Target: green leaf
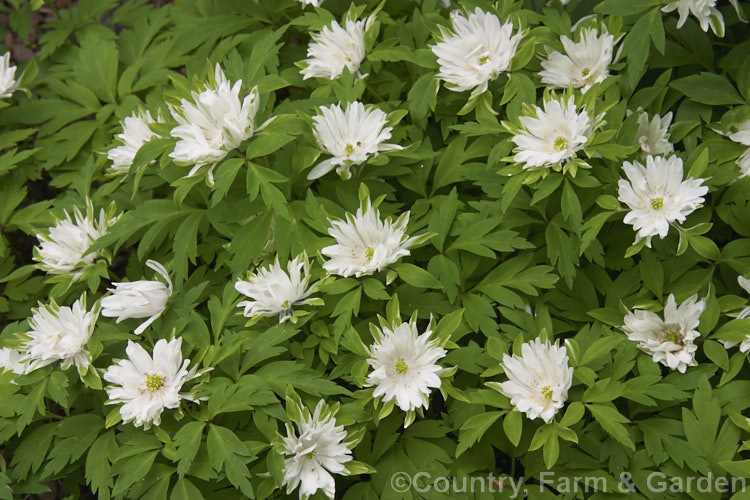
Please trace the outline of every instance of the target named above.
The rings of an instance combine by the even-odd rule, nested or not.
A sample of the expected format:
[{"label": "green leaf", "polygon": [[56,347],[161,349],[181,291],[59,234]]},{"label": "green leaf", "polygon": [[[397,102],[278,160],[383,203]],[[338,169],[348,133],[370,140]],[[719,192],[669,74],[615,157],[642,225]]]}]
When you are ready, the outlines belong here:
[{"label": "green leaf", "polygon": [[402,280],[409,284],[418,288],[431,288],[442,289],[443,287],[439,281],[426,270],[409,263],[403,263],[398,265],[394,268]]},{"label": "green leaf", "polygon": [[712,73],[703,72],[698,75],[692,75],[671,82],[669,85],[681,92],[690,99],[699,103],[711,105],[731,105],[742,104],[744,101],[740,96],[735,88],[726,77]]},{"label": "green leaf", "polygon": [[492,424],[498,420],[502,416],[504,412],[500,411],[494,411],[490,412],[484,412],[469,418],[461,427],[459,431],[459,442],[456,451],[456,459],[473,445],[479,441]]},{"label": "green leaf", "polygon": [[622,424],[630,422],[627,418],[620,414],[615,408],[599,404],[587,404],[586,406],[596,420],[606,432],[616,440],[628,448],[635,450],[635,446],[626,427]]},{"label": "green leaf", "polygon": [[174,437],[174,441],[176,448],[175,459],[178,463],[177,469],[178,473],[181,477],[187,474],[193,461],[199,450],[203,435],[203,430],[205,426],[205,422],[190,422],[180,428]]},{"label": "green leaf", "polygon": [[514,447],[519,444],[522,433],[522,427],[523,423],[522,414],[518,411],[512,411],[505,414],[503,421],[503,429],[508,439]]},{"label": "green leaf", "polygon": [[577,423],[583,417],[585,409],[584,406],[579,402],[575,401],[570,403],[563,417],[560,422],[560,425],[568,427]]},{"label": "green leaf", "polygon": [[200,491],[196,486],[191,483],[188,479],[183,477],[177,481],[171,493],[170,500],[203,500],[204,498]]},{"label": "green leaf", "polygon": [[598,13],[616,16],[626,16],[636,14],[645,10],[651,7],[660,5],[659,0],[629,0],[625,2],[621,0],[604,0],[595,6],[594,11]]},{"label": "green leaf", "polygon": [[224,472],[231,483],[249,497],[254,498],[253,488],[249,480],[250,474],[246,464],[252,457],[246,446],[231,430],[211,423],[208,434],[207,444],[209,459],[214,470],[219,473]]},{"label": "green leaf", "polygon": [[435,111],[437,99],[437,94],[439,87],[439,82],[434,73],[428,73],[421,76],[411,87],[408,93],[407,98],[411,115],[415,122],[422,122],[430,111]]}]

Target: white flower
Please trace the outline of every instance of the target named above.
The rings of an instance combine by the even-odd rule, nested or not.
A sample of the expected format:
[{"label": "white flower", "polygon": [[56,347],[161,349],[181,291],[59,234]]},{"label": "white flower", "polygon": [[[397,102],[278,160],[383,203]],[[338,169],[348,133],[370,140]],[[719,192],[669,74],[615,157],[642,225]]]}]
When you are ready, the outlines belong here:
[{"label": "white flower", "polygon": [[750,146],[750,118],[742,123],[736,126],[737,130],[738,131],[727,134],[730,139],[735,142],[742,144],[746,146]]},{"label": "white flower", "polygon": [[723,17],[719,10],[715,7],[717,0],[677,0],[666,4],[662,9],[662,12],[671,12],[677,10],[679,15],[677,26],[678,29],[684,25],[690,13],[698,20],[703,31],[707,32],[710,26],[713,32],[718,36],[722,37],[724,34],[724,22]]},{"label": "white flower", "polygon": [[311,5],[315,7],[320,7],[324,0],[298,0],[303,6],[303,7],[307,5]]},{"label": "white flower", "polygon": [[125,118],[121,123],[123,132],[116,136],[123,144],[109,150],[107,155],[112,164],[108,171],[113,174],[127,174],[138,151],[145,143],[158,136],[149,128],[148,124],[156,123],[149,111],[141,111]]},{"label": "white flower", "polygon": [[85,294],[70,307],[64,306],[60,307],[53,301],[49,304],[40,304],[38,308],[32,310],[32,316],[29,320],[30,330],[24,333],[28,340],[24,343],[21,361],[28,361],[28,368],[29,372],[61,360],[61,368],[65,369],[75,363],[81,375],[85,374],[90,364],[91,356],[85,347],[93,332],[99,313],[99,304],[95,305],[90,312],[86,310],[86,299]]},{"label": "white flower", "polygon": [[541,64],[544,69],[539,74],[543,83],[552,86],[566,88],[571,85],[575,88],[581,88],[584,93],[593,85],[606,79],[609,74],[609,66],[612,61],[615,38],[610,34],[605,32],[600,35],[594,28],[587,28],[580,31],[580,39],[577,43],[565,36],[560,37],[565,50],[565,54],[553,50]]},{"label": "white flower", "polygon": [[741,170],[740,177],[745,177],[750,176],[750,148],[748,148],[737,160],[736,162],[740,169]]},{"label": "white flower", "polygon": [[6,52],[0,59],[0,99],[4,99],[10,97],[17,88],[18,82],[15,80],[16,66],[10,66],[10,52]]},{"label": "white flower", "polygon": [[672,118],[672,111],[663,116],[656,114],[649,122],[649,115],[645,112],[641,112],[638,117],[638,126],[636,134],[636,143],[639,144],[642,152],[647,155],[664,155],[673,152],[674,148],[669,139],[669,128]]},{"label": "white flower", "polygon": [[261,316],[266,317],[278,315],[280,323],[290,319],[294,322],[294,316],[293,306],[313,304],[319,301],[314,298],[308,298],[316,289],[316,284],[310,285],[310,266],[306,255],[302,253],[287,263],[287,271],[282,270],[277,256],[274,264],[257,270],[246,280],[238,280],[235,284],[235,289],[252,300],[239,302],[238,307],[244,307],[244,316],[249,318]]},{"label": "white flower", "polygon": [[593,120],[585,109],[578,113],[576,107],[574,97],[570,96],[567,101],[553,98],[544,103],[544,109],[535,105],[533,109],[536,116],[524,116],[520,117],[522,127],[512,139],[517,146],[513,161],[524,164],[523,169],[553,166],[558,165],[576,156],[577,151],[583,148],[588,141],[599,119]]},{"label": "white flower", "polygon": [[346,277],[353,275],[359,277],[372,274],[397,261],[402,257],[410,254],[408,248],[418,237],[410,237],[405,233],[409,218],[409,212],[405,212],[392,224],[390,217],[381,222],[378,210],[373,208],[368,200],[358,209],[356,215],[346,214],[346,221],[337,220],[330,222],[329,235],[336,239],[337,243],[322,249],[320,253],[331,258],[323,264],[324,270]]},{"label": "white flower", "polygon": [[489,81],[494,80],[502,73],[509,70],[511,61],[523,36],[521,32],[513,33],[513,25],[509,23],[502,24],[497,16],[483,11],[477,7],[474,12],[465,16],[458,10],[451,11],[452,31],[440,26],[442,40],[431,47],[433,53],[437,56],[440,67],[437,77],[443,80],[450,90],[461,92],[473,89],[472,97],[487,91]]},{"label": "white flower", "polygon": [[[750,294],[750,280],[742,276],[738,276],[737,280],[739,284],[746,292]],[[746,335],[746,339],[741,342],[739,350],[744,353],[750,351],[750,333]],[[739,313],[731,315],[739,319],[742,319],[750,317],[750,306],[745,306]],[[735,346],[740,342],[719,340],[724,346],[724,347],[728,349]]]},{"label": "white flower", "polygon": [[384,403],[394,400],[400,409],[405,412],[412,411],[421,407],[427,408],[429,403],[429,395],[432,389],[441,387],[440,373],[444,370],[436,362],[446,355],[446,350],[438,346],[438,340],[429,338],[433,333],[430,328],[420,335],[418,332],[416,322],[413,318],[409,323],[402,322],[389,328],[374,328],[375,342],[370,348],[370,358],[366,361],[374,369],[368,376],[366,381],[368,386],[376,386],[372,397],[382,397]]},{"label": "white flower", "polygon": [[[203,165],[214,165],[225,157],[229,151],[238,147],[255,132],[254,119],[259,107],[259,94],[256,86],[241,101],[239,95],[242,85],[241,79],[231,85],[218,63],[215,68],[214,82],[201,93],[192,92],[194,104],[182,98],[180,110],[170,106],[170,111],[179,125],[171,130],[171,135],[180,139],[170,156],[175,162],[194,166],[187,175],[194,176]],[[209,168],[209,181],[212,182],[211,172]]]},{"label": "white flower", "polygon": [[[118,217],[109,217],[103,208],[100,212],[98,223],[94,218],[94,209],[91,203],[87,201],[87,213],[85,217],[78,208],[74,208],[75,223],[67,211],[64,212],[65,218],[57,221],[56,225],[49,228],[47,234],[37,234],[40,245],[34,248],[34,260],[38,261],[40,268],[51,274],[63,274],[93,264],[100,252],[92,252],[84,256],[84,254],[94,242],[106,233],[108,228],[116,221]],[[79,276],[82,272],[79,270],[74,276]]]},{"label": "white flower", "polygon": [[682,223],[689,214],[700,207],[709,188],[702,185],[703,179],[690,179],[683,181],[683,161],[675,155],[669,158],[648,156],[645,167],[637,162],[623,164],[623,169],[628,179],[620,179],[618,183],[619,191],[618,199],[628,205],[630,211],[624,218],[624,223],[632,225],[637,232],[636,242],[646,238],[646,245],[650,248],[652,236],[657,235],[661,238],[667,237],[670,223],[677,222]]},{"label": "white flower", "polygon": [[693,341],[701,334],[696,330],[699,324],[700,317],[706,306],[705,300],[697,300],[697,295],[693,295],[677,307],[674,295],[670,294],[664,309],[664,320],[653,312],[636,309],[625,316],[623,329],[629,339],[638,343],[638,347],[652,356],[653,361],[684,373],[687,367],[695,365],[694,355],[697,348]]},{"label": "white flower", "polygon": [[313,41],[309,44],[307,52],[308,59],[301,61],[303,80],[315,77],[334,79],[340,76],[345,68],[358,77],[363,77],[359,73],[359,68],[366,55],[364,36],[374,18],[370,17],[366,20],[357,21],[347,18],[344,23],[344,27],[334,20],[330,26],[326,26],[318,33],[312,33],[311,37]]},{"label": "white flower", "polygon": [[[750,120],[747,120],[737,126],[738,131],[727,134],[731,140],[746,146],[750,146]],[[750,147],[738,158],[736,162],[741,171],[740,177],[750,176]]]},{"label": "white flower", "polygon": [[196,401],[192,395],[180,392],[184,383],[198,376],[194,369],[187,370],[190,360],[183,360],[181,349],[182,338],[176,338],[168,342],[164,339],[159,339],[153,347],[153,359],[143,347],[129,340],[126,350],[128,359],[119,360],[108,368],[103,378],[112,384],[106,388],[109,399],[106,404],[123,404],[119,411],[124,423],[132,421],[136,427],[142,426],[147,429],[154,425],[159,425],[164,408],[174,409],[179,407],[181,399]]},{"label": "white flower", "polygon": [[102,315],[106,317],[117,317],[117,323],[130,318],[150,318],[135,329],[134,333],[139,335],[162,314],[166,307],[167,302],[172,293],[172,283],[168,273],[164,266],[154,260],[147,260],[146,266],[154,270],[166,280],[167,285],[159,281],[142,280],[131,282],[113,282],[114,288],[107,289],[113,294],[101,299]]},{"label": "white flower", "polygon": [[502,383],[490,383],[491,386],[510,398],[512,404],[519,412],[523,412],[531,420],[541,417],[546,423],[550,422],[559,409],[563,407],[573,378],[573,368],[569,366],[566,348],[546,342],[543,343],[537,338],[530,342],[522,344],[522,356],[504,354],[502,365],[505,373],[509,380]]},{"label": "white flower", "polygon": [[17,350],[7,347],[0,348],[0,373],[4,371],[10,371],[18,375],[22,375],[28,372],[28,362],[21,361],[23,354]]},{"label": "white flower", "polygon": [[340,176],[346,179],[351,178],[350,166],[362,164],[371,156],[377,155],[380,151],[389,151],[403,149],[398,145],[383,143],[391,137],[392,127],[387,126],[387,114],[381,110],[376,108],[367,109],[361,102],[355,101],[348,105],[344,112],[338,104],[320,108],[320,114],[313,118],[314,125],[313,132],[322,150],[334,157],[318,163],[308,175],[308,179],[316,179],[331,171],[335,167]]},{"label": "white flower", "polygon": [[335,481],[331,474],[348,475],[348,471],[343,464],[351,460],[351,451],[342,441],[348,436],[343,426],[337,426],[334,416],[321,400],[317,405],[311,417],[308,408],[304,408],[301,422],[296,422],[299,432],[299,437],[290,424],[286,424],[287,434],[283,439],[285,449],[284,453],[291,456],[285,460],[284,480],[282,486],[287,484],[287,494],[291,493],[299,484],[299,499],[306,498],[321,489],[330,499],[334,498],[335,490]]}]

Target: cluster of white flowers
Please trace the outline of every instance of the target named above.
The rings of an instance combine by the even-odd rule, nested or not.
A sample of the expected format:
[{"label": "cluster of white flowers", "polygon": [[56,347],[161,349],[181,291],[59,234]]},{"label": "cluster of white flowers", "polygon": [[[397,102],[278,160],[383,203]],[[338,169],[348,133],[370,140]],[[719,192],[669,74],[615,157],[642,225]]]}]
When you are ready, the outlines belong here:
[{"label": "cluster of white flowers", "polygon": [[451,11],[452,31],[440,26],[442,41],[432,46],[433,53],[437,56],[440,70],[437,76],[445,82],[447,88],[459,92],[472,90],[472,97],[487,91],[489,82],[510,69],[511,61],[523,36],[521,32],[513,34],[514,26],[510,23],[502,24],[498,17],[477,7],[474,12],[464,15],[458,10]]},{"label": "cluster of white flowers", "polygon": [[629,313],[625,318],[622,328],[630,340],[638,343],[638,347],[652,356],[653,361],[684,373],[688,367],[696,364],[694,359],[697,346],[693,341],[701,335],[697,330],[700,321],[700,317],[706,306],[705,300],[698,300],[696,295],[691,296],[678,307],[674,295],[670,294],[664,308],[663,319],[653,312],[637,309]]},{"label": "cluster of white flowers", "polygon": [[505,373],[509,380],[503,383],[489,382],[489,386],[501,392],[511,400],[511,404],[519,411],[525,413],[529,419],[541,418],[547,423],[551,422],[558,410],[564,406],[573,378],[573,368],[569,366],[569,361],[566,348],[536,339],[521,346],[521,356],[504,354],[502,365]]},{"label": "cluster of white flowers", "polygon": [[[524,170],[559,169],[577,158],[591,143],[603,117],[592,112],[593,87],[609,78],[618,39],[604,29],[584,28],[569,37],[559,37],[564,51],[550,50],[541,64],[540,81],[550,88],[566,89],[562,96],[546,90],[542,106],[526,106],[516,125],[504,123],[515,146],[512,161]],[[69,307],[50,302],[33,309],[20,349],[0,348],[0,368],[20,376],[57,362],[63,370],[75,364],[83,380],[91,366],[92,356],[87,347],[100,314],[117,320],[146,319],[132,331],[139,336],[166,312],[174,287],[166,267],[151,259],[144,263],[162,279],[110,283],[109,293],[88,311],[84,294]],[[675,155],[669,134],[673,113],[651,115],[639,109],[635,142],[646,162],[623,162],[624,179],[618,179],[618,199],[630,208],[623,221],[636,231],[636,240],[650,247],[653,236],[667,237],[670,226],[680,224],[705,201],[708,189],[703,178],[684,180],[682,159]],[[191,166],[187,178],[207,167],[208,184],[213,184],[213,167],[263,128],[254,124],[261,104],[258,86],[241,97],[242,80],[231,83],[218,63],[209,82],[168,110],[176,123],[169,134],[178,141],[168,156],[178,165]],[[446,356],[447,340],[433,336],[433,322],[420,334],[415,314],[410,320],[372,326],[373,342],[367,350],[370,372],[362,384],[384,403],[411,415],[428,408],[433,389],[442,389],[446,370],[439,362]],[[128,340],[125,359],[114,360],[104,373],[109,404],[117,404],[123,422],[146,428],[160,424],[164,409],[178,409],[182,400],[200,401],[182,387],[202,374],[182,355],[182,338],[156,340],[151,355],[141,344]],[[451,92],[471,91],[471,99],[488,90],[490,83],[509,70],[525,33],[519,28],[478,7],[473,11],[451,11],[451,29],[439,25],[441,39],[431,46],[440,69],[436,76]],[[321,249],[323,271],[346,278],[370,276],[400,261],[422,237],[407,235],[410,212],[383,219],[368,197],[354,213],[330,222],[327,233],[336,242]],[[285,458],[283,485],[305,498],[320,490],[331,499],[336,494],[333,474],[348,475],[352,452],[344,425],[336,425],[335,412],[321,399],[312,413],[305,407],[282,439]],[[340,178],[351,179],[353,168],[384,152],[404,149],[390,142],[393,128],[385,111],[358,101],[319,106],[311,131],[321,151],[330,156],[313,167],[306,178],[315,181],[335,169]],[[574,376],[566,348],[538,338],[521,345],[521,355],[503,355],[502,367],[508,381],[487,384],[505,395],[517,411],[550,424],[566,401]],[[268,316],[293,322],[307,313],[299,308],[323,304],[307,252],[281,264],[279,257],[236,280],[233,287],[245,297],[236,304],[252,322]],[[674,295],[668,295],[662,316],[636,308],[625,317],[621,330],[656,362],[683,373],[695,364],[697,329],[707,302],[693,295],[678,307]],[[89,251],[117,219],[102,209],[96,221],[92,202],[87,202],[86,215],[77,207],[39,237],[33,258],[44,271],[77,279],[102,256],[100,251]],[[358,78],[366,55],[365,36],[375,20],[372,16],[362,21],[347,16],[342,25],[333,21],[311,37],[306,59],[299,63],[303,80],[315,78],[337,79],[347,70]],[[122,132],[116,135],[119,144],[107,152],[112,175],[128,175],[140,148],[157,137],[162,115],[139,109],[121,122]],[[706,32],[709,27],[723,35],[724,21],[713,0],[678,0],[663,7],[663,12],[679,11],[678,29],[692,13]],[[750,176],[750,120],[740,124],[728,138],[749,148],[737,161],[743,176]],[[7,53],[0,62],[0,98],[8,98],[18,85]],[[303,6],[319,7],[323,0],[298,0]],[[739,276],[739,284],[750,294],[750,280]],[[750,351],[750,335],[739,347],[742,352]],[[745,307],[736,317],[750,317],[750,307]]]},{"label": "cluster of white flowers", "polygon": [[636,242],[645,239],[645,244],[650,247],[652,237],[658,235],[661,239],[667,236],[670,224],[677,222],[682,223],[688,215],[701,205],[708,190],[707,186],[702,185],[703,179],[691,179],[683,180],[683,161],[675,155],[668,158],[648,156],[645,167],[638,162],[624,162],[623,169],[628,180],[619,179],[619,199],[631,208],[624,218],[625,223],[632,225],[637,232]]},{"label": "cluster of white flowers", "polygon": [[[117,324],[129,318],[149,318],[132,332],[137,335],[142,334],[165,310],[172,291],[172,283],[166,268],[156,261],[148,260],[145,265],[155,271],[167,282],[143,280],[131,282],[112,282],[111,294],[101,299],[90,311],[86,310],[85,294],[70,307],[57,305],[54,300],[33,310],[29,323],[30,328],[22,337],[24,341],[20,351],[5,347],[0,351],[0,368],[22,375],[59,361],[63,370],[75,363],[83,381],[91,365],[91,353],[85,348],[93,333],[98,316],[115,317]],[[128,360],[120,360],[106,370],[103,379],[114,384],[106,388],[112,404],[123,403],[120,412],[123,421],[146,427],[159,424],[163,408],[178,408],[181,399],[195,401],[192,395],[179,392],[185,382],[200,375],[194,370],[187,371],[188,360],[182,361],[180,337],[167,342],[164,338],[156,342],[152,359],[139,344],[130,341],[127,348]],[[49,236],[39,236],[43,247],[36,252],[45,268],[51,273],[70,272],[83,262],[90,265],[96,257],[96,252],[80,257],[102,233],[76,209],[76,224],[68,218],[49,230]],[[99,226],[107,229],[103,214]]]}]

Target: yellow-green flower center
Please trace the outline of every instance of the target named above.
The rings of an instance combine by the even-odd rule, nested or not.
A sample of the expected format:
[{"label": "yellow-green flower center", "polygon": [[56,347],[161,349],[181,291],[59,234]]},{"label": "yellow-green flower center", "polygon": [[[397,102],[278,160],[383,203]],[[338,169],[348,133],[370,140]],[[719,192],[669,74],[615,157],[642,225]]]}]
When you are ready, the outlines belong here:
[{"label": "yellow-green flower center", "polygon": [[582,69],[582,76],[585,77],[590,73],[590,68],[586,67]]},{"label": "yellow-green flower center", "polygon": [[374,248],[370,247],[367,247],[365,254],[366,259],[367,261],[371,261],[373,259],[374,255]]},{"label": "yellow-green flower center", "polygon": [[406,363],[402,358],[398,358],[396,364],[396,372],[401,375],[402,375],[406,374],[408,370],[408,366]]},{"label": "yellow-green flower center", "polygon": [[162,387],[164,383],[164,377],[155,374],[151,374],[146,376],[146,389],[150,392],[156,391]]},{"label": "yellow-green flower center", "polygon": [[565,137],[559,136],[555,139],[554,144],[554,149],[557,151],[561,151],[565,150],[568,146],[568,141]]},{"label": "yellow-green flower center", "polygon": [[308,457],[306,458],[312,459],[314,458],[316,454],[316,450],[313,449],[313,450],[309,452],[306,456]]},{"label": "yellow-green flower center", "polygon": [[654,198],[650,200],[651,207],[655,210],[660,210],[663,206],[664,202],[663,198],[659,197],[658,198]]},{"label": "yellow-green flower center", "polygon": [[546,386],[542,388],[542,396],[547,400],[551,400],[553,395],[553,392],[551,387],[550,386]]},{"label": "yellow-green flower center", "polygon": [[490,57],[491,56],[485,55],[484,55],[480,57],[479,62],[480,65],[484,65],[485,64],[489,61]]},{"label": "yellow-green flower center", "polygon": [[664,340],[667,342],[675,343],[679,343],[681,337],[678,331],[672,330],[673,329],[669,329],[665,331],[664,332]]},{"label": "yellow-green flower center", "polygon": [[347,143],[345,147],[345,153],[348,155],[352,154],[354,151],[354,147],[351,143]]}]

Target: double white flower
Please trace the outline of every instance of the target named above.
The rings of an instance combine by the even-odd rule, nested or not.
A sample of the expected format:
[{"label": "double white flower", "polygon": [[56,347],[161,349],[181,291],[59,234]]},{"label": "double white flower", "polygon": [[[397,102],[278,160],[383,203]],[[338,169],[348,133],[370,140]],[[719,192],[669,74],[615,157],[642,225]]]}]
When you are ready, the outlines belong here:
[{"label": "double white flower", "polygon": [[316,179],[336,168],[337,173],[344,179],[351,178],[351,166],[362,164],[371,156],[376,156],[379,152],[403,149],[398,145],[383,142],[391,138],[392,127],[387,126],[387,114],[381,110],[373,107],[366,109],[363,103],[356,101],[348,105],[344,112],[338,104],[327,107],[321,107],[317,116],[313,117],[314,126],[313,131],[321,149],[334,157],[317,164],[308,175],[308,179]]},{"label": "double white flower", "polygon": [[9,347],[0,348],[0,374],[4,371],[10,371],[17,375],[22,375],[28,372],[28,361],[22,361],[23,354],[17,350]]},{"label": "double white flower", "polygon": [[728,136],[731,140],[748,147],[747,148],[744,153],[740,156],[736,162],[741,171],[740,177],[750,176],[750,118],[737,126],[737,131],[728,134]]},{"label": "double white flower", "polygon": [[536,339],[530,342],[522,344],[520,356],[504,354],[502,365],[505,373],[509,380],[503,383],[491,382],[489,386],[499,391],[509,398],[513,406],[532,420],[540,417],[548,424],[557,412],[564,404],[573,379],[573,368],[569,366],[569,361],[566,348]]},{"label": "double white flower", "polygon": [[287,436],[283,438],[284,454],[291,456],[285,459],[285,465],[283,485],[287,485],[287,495],[299,486],[299,499],[305,499],[321,489],[332,500],[335,494],[335,482],[332,474],[349,475],[348,470],[344,464],[352,460],[350,447],[342,441],[348,436],[343,425],[337,425],[333,413],[321,399],[311,416],[308,408],[303,408],[300,421],[295,422],[299,431],[299,436],[290,424],[286,424]]},{"label": "double white flower", "polygon": [[14,91],[18,88],[18,82],[15,78],[15,74],[17,69],[16,66],[10,65],[10,52],[6,52],[0,59],[0,99],[4,99],[10,97]]},{"label": "double white flower", "polygon": [[542,63],[543,70],[539,73],[543,83],[556,87],[566,88],[571,85],[575,88],[581,88],[584,93],[594,84],[603,81],[609,74],[609,66],[612,62],[615,39],[611,34],[605,32],[600,35],[594,28],[587,28],[580,31],[580,39],[577,43],[564,35],[560,39],[565,50],[564,54],[553,50]]},{"label": "double white flower", "polygon": [[433,53],[437,56],[440,67],[437,77],[443,80],[450,90],[461,92],[472,89],[472,97],[487,91],[489,82],[509,70],[511,61],[523,36],[521,32],[513,33],[513,26],[510,22],[502,24],[499,18],[493,14],[485,12],[477,7],[474,12],[464,15],[458,10],[451,11],[452,31],[440,26],[442,41],[432,46]]},{"label": "double white flower", "polygon": [[637,122],[638,126],[636,134],[636,143],[640,145],[641,152],[645,155],[665,155],[673,152],[674,148],[672,144],[669,140],[669,129],[673,115],[671,111],[663,116],[656,114],[649,120],[649,115],[645,112],[639,113]]},{"label": "double white flower", "polygon": [[78,269],[74,276],[79,276],[82,268],[92,264],[99,257],[99,252],[92,252],[84,255],[94,242],[106,233],[107,229],[116,221],[118,217],[110,217],[102,208],[100,212],[98,223],[94,217],[94,208],[89,200],[87,206],[87,213],[85,217],[78,208],[74,208],[75,223],[66,210],[65,218],[58,221],[55,226],[49,228],[47,234],[37,234],[40,245],[34,248],[34,260],[38,262],[40,268],[51,274],[62,274],[71,272]]},{"label": "double white flower", "polygon": [[125,118],[121,123],[123,131],[116,136],[123,144],[109,150],[107,154],[108,158],[112,163],[109,172],[116,175],[127,174],[139,149],[147,142],[158,136],[147,126],[156,122],[148,111],[141,110]]},{"label": "double white flower", "polygon": [[313,42],[309,44],[307,52],[308,59],[301,61],[303,79],[316,77],[334,79],[340,76],[346,67],[354,75],[361,77],[358,70],[366,55],[364,38],[366,32],[374,20],[372,16],[365,20],[356,20],[349,18],[345,19],[343,28],[338,22],[332,21],[331,26],[326,26],[318,33],[310,34]]},{"label": "double white flower", "polygon": [[725,29],[723,17],[716,7],[716,0],[677,0],[666,4],[661,11],[667,13],[677,10],[679,15],[677,26],[678,29],[684,25],[689,15],[691,14],[699,21],[702,31],[707,32],[710,26],[715,35],[722,37]]},{"label": "double white flower", "polygon": [[79,374],[84,375],[88,369],[91,361],[91,356],[85,347],[93,332],[99,313],[99,304],[95,305],[91,311],[86,311],[86,299],[84,295],[70,307],[65,306],[61,307],[53,301],[49,304],[40,304],[38,308],[32,310],[32,316],[29,320],[30,330],[25,333],[26,341],[23,346],[20,362],[28,362],[27,371],[29,372],[61,360],[61,368],[65,369],[74,364],[78,367]]},{"label": "double white flower", "polygon": [[530,109],[532,116],[520,116],[521,129],[505,124],[515,135],[511,138],[517,147],[513,158],[516,163],[523,164],[524,169],[542,168],[552,166],[557,166],[575,157],[577,152],[586,145],[600,121],[600,117],[592,119],[587,110],[577,111],[574,96],[570,96],[567,100],[554,98],[544,102],[544,109],[536,106]]},{"label": "double white flower", "polygon": [[638,343],[638,347],[652,356],[653,361],[684,373],[688,367],[696,364],[694,358],[697,347],[693,341],[701,334],[697,331],[701,315],[705,308],[706,304],[705,300],[697,300],[697,294],[685,300],[678,308],[674,295],[670,294],[665,305],[663,319],[653,312],[637,309],[631,312],[625,317],[623,329],[629,339]]},{"label": "double white flower", "polygon": [[130,318],[149,318],[135,329],[134,333],[139,335],[162,314],[166,307],[167,302],[172,293],[172,283],[168,273],[164,266],[154,260],[147,260],[146,266],[156,271],[167,282],[167,286],[160,281],[141,280],[132,282],[113,282],[114,288],[107,289],[113,294],[101,299],[102,315],[106,317],[117,317],[117,323]]},{"label": "double white flower", "polygon": [[400,409],[405,412],[413,411],[418,408],[428,408],[429,396],[433,388],[439,388],[441,384],[440,374],[445,370],[436,362],[446,355],[446,350],[439,346],[439,340],[431,339],[432,331],[429,327],[424,333],[419,334],[416,323],[416,317],[407,323],[401,322],[390,327],[372,328],[375,343],[369,348],[370,356],[367,361],[373,370],[368,376],[366,380],[368,386],[376,386],[372,397],[382,397],[383,402],[387,403],[394,400]]},{"label": "double white flower", "polygon": [[310,285],[310,265],[306,255],[302,253],[287,263],[287,271],[283,270],[277,257],[273,265],[259,269],[246,280],[238,280],[235,284],[236,290],[251,299],[239,303],[238,307],[244,307],[244,316],[249,318],[258,317],[268,317],[278,315],[280,323],[290,319],[295,322],[293,306],[321,303],[320,299],[309,297],[316,289],[316,284]]},{"label": "double white flower", "polygon": [[332,221],[328,233],[338,242],[322,249],[321,253],[330,258],[322,265],[325,270],[344,277],[370,275],[397,261],[402,257],[410,254],[408,248],[420,237],[408,237],[406,230],[409,218],[409,212],[405,212],[394,222],[389,218],[381,222],[378,210],[372,207],[369,198],[357,211],[354,216],[347,212],[345,221],[338,220]]},{"label": "double white flower", "polygon": [[667,236],[670,224],[675,222],[682,223],[686,217],[701,205],[709,188],[702,185],[703,179],[690,179],[683,181],[683,161],[675,155],[669,158],[648,156],[645,167],[638,162],[625,162],[622,167],[628,179],[620,179],[618,183],[619,200],[627,204],[630,210],[623,220],[627,224],[631,224],[637,232],[636,242],[646,239],[646,246],[651,247],[651,238],[657,235],[662,239]]},{"label": "double white flower", "polygon": [[[180,109],[170,106],[171,115],[180,124],[171,130],[171,135],[180,139],[170,156],[175,162],[193,166],[187,177],[195,175],[204,165],[214,165],[221,160],[233,149],[237,148],[255,132],[254,119],[259,107],[259,94],[256,86],[241,101],[239,95],[243,83],[240,79],[232,86],[217,63],[215,68],[214,80],[204,91],[192,93],[194,103],[182,98]],[[210,183],[213,183],[211,167],[208,173]]]},{"label": "double white flower", "polygon": [[166,408],[171,409],[178,408],[182,399],[197,402],[193,395],[180,392],[184,383],[200,375],[194,368],[188,371],[189,359],[183,360],[181,349],[182,338],[176,338],[168,342],[164,339],[158,340],[153,349],[153,358],[141,346],[129,340],[126,350],[128,359],[118,361],[106,370],[103,379],[112,384],[106,388],[109,399],[106,404],[123,404],[119,412],[124,423],[132,421],[136,427],[142,426],[147,429],[154,425],[159,426],[162,412]]}]

